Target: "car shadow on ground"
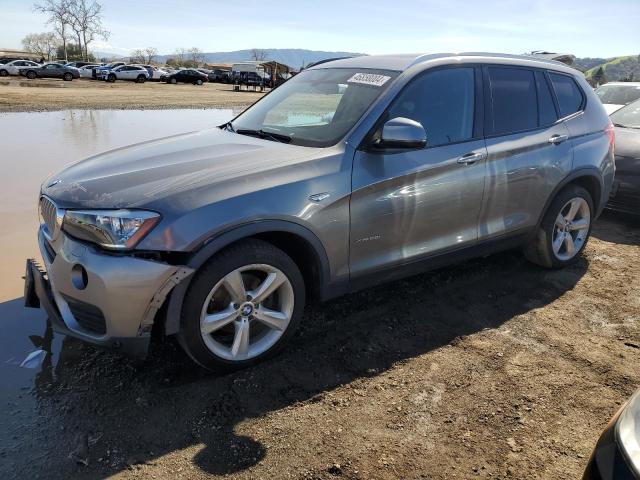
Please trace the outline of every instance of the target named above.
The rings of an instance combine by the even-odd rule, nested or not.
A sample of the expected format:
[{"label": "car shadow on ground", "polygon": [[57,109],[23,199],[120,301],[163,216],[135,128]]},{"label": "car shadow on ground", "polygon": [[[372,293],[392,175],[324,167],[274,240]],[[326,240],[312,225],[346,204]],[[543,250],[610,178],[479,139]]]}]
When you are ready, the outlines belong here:
[{"label": "car shadow on ground", "polygon": [[[205,445],[195,456],[193,461],[206,472],[227,474],[244,470],[256,464],[267,455],[267,447],[261,441],[235,432],[243,421],[263,416],[302,401],[319,401],[330,391],[358,379],[375,376],[396,364],[446,345],[459,337],[498,327],[519,314],[547,305],[572,288],[587,271],[588,261],[582,256],[573,266],[561,271],[549,271],[528,264],[519,252],[511,251],[428,273],[347,296],[322,305],[308,307],[300,330],[286,350],[278,357],[250,369],[222,376],[211,375],[196,367],[171,340],[155,342],[150,358],[141,363],[64,338],[56,364],[49,364],[38,374],[34,390],[41,417],[32,423],[42,441],[38,443],[40,450],[54,453],[39,459],[64,477],[107,475],[191,446]],[[27,472],[37,464],[26,454],[16,463]],[[45,348],[51,332],[44,332],[34,340]],[[0,317],[6,304],[0,304]]]},{"label": "car shadow on ground", "polygon": [[606,210],[597,221],[592,232],[592,236],[606,242],[630,245],[640,245],[640,215],[634,215]]}]

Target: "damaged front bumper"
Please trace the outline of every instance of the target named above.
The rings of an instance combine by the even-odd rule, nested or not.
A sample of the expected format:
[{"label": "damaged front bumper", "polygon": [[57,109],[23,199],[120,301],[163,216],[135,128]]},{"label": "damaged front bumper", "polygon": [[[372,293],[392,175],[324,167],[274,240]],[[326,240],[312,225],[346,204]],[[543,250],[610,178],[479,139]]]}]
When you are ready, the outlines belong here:
[{"label": "damaged front bumper", "polygon": [[126,255],[114,255],[106,253],[97,248],[75,240],[61,232],[55,241],[48,242],[41,228],[38,238],[45,269],[41,270],[34,260],[27,260],[25,279],[25,306],[30,307],[41,307],[46,311],[55,330],[93,344],[113,348],[132,355],[143,356],[147,353],[153,324],[157,313],[174,286],[193,273],[192,269]]}]

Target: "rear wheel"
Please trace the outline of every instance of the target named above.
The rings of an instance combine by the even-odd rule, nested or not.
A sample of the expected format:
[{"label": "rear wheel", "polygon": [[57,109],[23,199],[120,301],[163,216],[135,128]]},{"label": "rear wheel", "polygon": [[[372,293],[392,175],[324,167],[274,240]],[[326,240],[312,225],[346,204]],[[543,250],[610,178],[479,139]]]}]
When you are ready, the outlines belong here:
[{"label": "rear wheel", "polygon": [[231,247],[213,257],[196,275],[186,295],[183,307],[179,340],[189,355],[198,363],[209,370],[222,371],[243,368],[254,364],[280,351],[292,336],[300,321],[305,301],[305,289],[301,273],[291,258],[275,246],[261,240],[249,240]]},{"label": "rear wheel", "polygon": [[72,74],[68,72],[63,75],[63,80],[66,81],[71,81],[73,80],[73,76]]},{"label": "rear wheel", "polygon": [[139,75],[137,78],[136,82],[139,83],[144,83],[146,81],[146,77],[143,75]]},{"label": "rear wheel", "polygon": [[107,81],[114,83],[116,80],[116,75],[114,74],[109,74],[107,77]]},{"label": "rear wheel", "polygon": [[26,73],[26,77],[29,79],[34,79],[38,76],[37,75],[34,71],[29,71]]},{"label": "rear wheel", "polygon": [[579,255],[586,245],[590,235],[594,208],[591,196],[584,188],[576,185],[570,185],[562,190],[552,202],[541,223],[535,236],[525,248],[525,256],[532,262],[547,268],[561,268],[576,261]]},{"label": "rear wheel", "polygon": [[175,85],[176,83],[177,85],[177,80],[175,78],[171,78],[170,81],[170,83]]}]

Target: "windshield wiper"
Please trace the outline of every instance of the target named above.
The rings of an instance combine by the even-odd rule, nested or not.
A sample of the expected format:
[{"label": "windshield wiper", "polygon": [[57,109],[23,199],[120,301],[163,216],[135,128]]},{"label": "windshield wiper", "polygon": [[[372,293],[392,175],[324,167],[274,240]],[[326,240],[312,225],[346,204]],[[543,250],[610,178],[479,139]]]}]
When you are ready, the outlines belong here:
[{"label": "windshield wiper", "polygon": [[239,129],[234,132],[239,134],[256,136],[263,139],[268,139],[279,142],[284,143],[290,143],[292,139],[291,137],[286,135],[273,132],[266,131],[262,129],[258,130],[250,129]]}]

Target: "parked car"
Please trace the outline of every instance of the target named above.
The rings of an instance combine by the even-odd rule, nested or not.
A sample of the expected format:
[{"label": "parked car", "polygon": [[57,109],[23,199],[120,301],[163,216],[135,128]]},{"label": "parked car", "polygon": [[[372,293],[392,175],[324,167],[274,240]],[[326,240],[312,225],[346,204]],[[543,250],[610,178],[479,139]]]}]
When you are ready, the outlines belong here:
[{"label": "parked car", "polygon": [[476,54],[366,56],[326,63],[303,71],[220,128],[168,137],[97,155],[68,167],[43,182],[40,194],[41,224],[38,237],[47,278],[31,260],[27,261],[25,296],[27,306],[43,305],[56,329],[89,342],[135,353],[146,353],[152,330],[177,337],[192,359],[206,368],[220,370],[247,367],[281,350],[293,336],[308,300],[323,300],[465,258],[520,246],[529,260],[548,269],[574,264],[587,243],[593,223],[607,202],[614,178],[614,131],[609,118],[581,72],[558,63],[524,56]]},{"label": "parked car", "polygon": [[144,83],[149,77],[149,72],[143,66],[135,65],[124,65],[116,67],[109,70],[99,70],[99,78],[110,82],[114,82],[117,80],[125,80],[134,81],[137,83]]},{"label": "parked car", "polygon": [[206,75],[194,69],[182,69],[174,73],[165,75],[161,77],[161,80],[167,83],[173,84],[182,83],[191,83],[195,85],[201,85],[209,80]]},{"label": "parked car", "polygon": [[640,82],[611,82],[598,87],[595,91],[596,94],[600,99],[604,106],[608,114],[612,113],[626,105],[640,98]]},{"label": "parked car", "polygon": [[640,480],[640,389],[631,398],[613,417],[602,434],[592,454],[582,480]]},{"label": "parked car", "polygon": [[42,78],[60,78],[66,81],[71,81],[74,79],[80,78],[79,70],[73,67],[69,67],[60,63],[48,63],[41,66],[21,68],[18,74],[25,76],[29,79]]},{"label": "parked car", "polygon": [[230,71],[221,69],[212,69],[208,75],[209,82],[229,83],[230,77]]},{"label": "parked car", "polygon": [[608,208],[640,216],[640,99],[609,115],[615,127],[616,143],[615,157],[616,161],[616,173],[612,195],[608,204]]},{"label": "parked car", "polygon": [[101,65],[93,64],[88,64],[79,68],[78,69],[80,76],[80,78],[92,78],[93,76],[93,69],[98,67]]},{"label": "parked car", "polygon": [[149,80],[160,81],[160,80],[163,75],[167,75],[168,72],[155,66],[151,65],[142,65],[149,73]]},{"label": "parked car", "polygon": [[19,75],[20,69],[30,67],[39,67],[40,65],[35,62],[27,60],[14,60],[1,65],[0,66],[0,76],[15,75]]},{"label": "parked car", "polygon": [[96,79],[101,78],[103,73],[106,71],[110,71],[112,69],[126,64],[123,62],[113,62],[105,65],[100,66],[93,69],[93,78]]},{"label": "parked car", "polygon": [[66,66],[74,67],[79,69],[87,65],[95,65],[95,62],[75,61],[71,61],[73,62],[68,62],[67,61]]},{"label": "parked car", "polygon": [[197,72],[203,73],[203,74],[208,76],[211,71],[212,70],[201,68],[199,68],[195,70],[199,71]]}]

